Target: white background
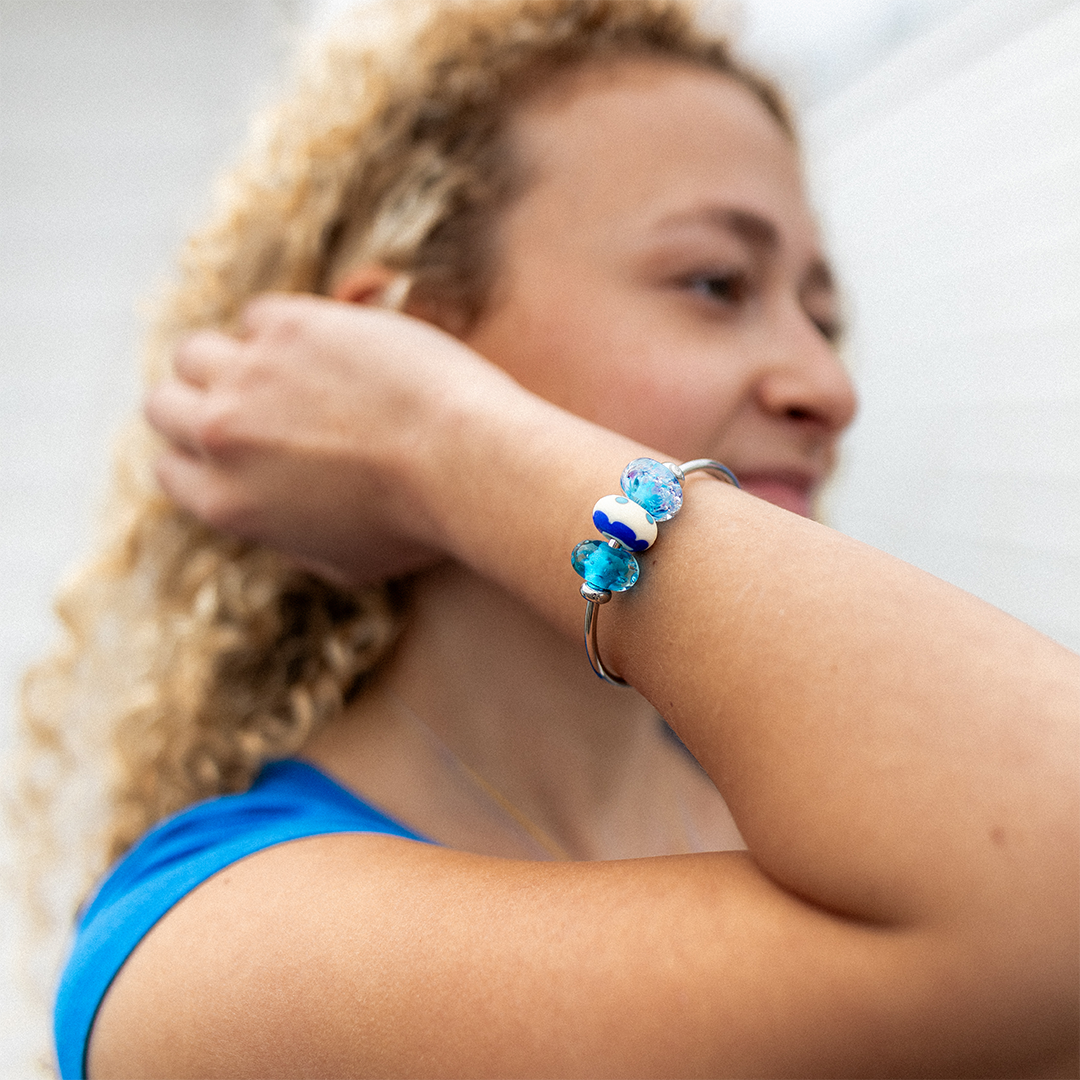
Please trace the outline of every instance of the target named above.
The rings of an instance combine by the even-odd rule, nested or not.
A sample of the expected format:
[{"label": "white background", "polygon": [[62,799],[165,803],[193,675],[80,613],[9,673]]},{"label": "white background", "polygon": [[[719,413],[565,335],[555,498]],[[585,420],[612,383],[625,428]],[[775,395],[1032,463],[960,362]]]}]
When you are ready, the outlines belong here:
[{"label": "white background", "polygon": [[[786,80],[804,113],[810,180],[851,309],[849,355],[864,401],[828,506],[830,523],[970,589],[1080,651],[1080,184],[1080,2],[1065,0],[759,0],[744,6],[745,51]],[[13,699],[18,673],[52,635],[48,601],[57,579],[87,545],[106,474],[109,435],[137,401],[136,355],[142,327],[139,307],[203,205],[210,178],[237,144],[249,112],[268,97],[297,27],[339,5],[298,0],[0,0],[0,751],[14,742]],[[44,1014],[13,978],[19,916],[10,898],[0,899],[0,1076],[30,1076],[32,1052],[44,1041]]]}]

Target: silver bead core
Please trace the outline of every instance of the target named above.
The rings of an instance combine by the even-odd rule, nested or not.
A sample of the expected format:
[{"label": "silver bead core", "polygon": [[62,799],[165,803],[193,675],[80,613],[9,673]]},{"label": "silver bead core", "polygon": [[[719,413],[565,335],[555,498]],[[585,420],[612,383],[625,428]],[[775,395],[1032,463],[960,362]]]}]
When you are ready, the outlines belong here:
[{"label": "silver bead core", "polygon": [[602,604],[607,603],[611,598],[612,594],[610,590],[594,588],[587,583],[583,583],[580,589],[580,593],[584,599],[593,603]]}]

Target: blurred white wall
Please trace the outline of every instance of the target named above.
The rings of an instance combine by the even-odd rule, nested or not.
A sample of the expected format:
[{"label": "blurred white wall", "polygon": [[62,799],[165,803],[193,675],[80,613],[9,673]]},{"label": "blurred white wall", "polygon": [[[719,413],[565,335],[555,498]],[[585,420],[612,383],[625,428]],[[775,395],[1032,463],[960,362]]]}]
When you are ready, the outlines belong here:
[{"label": "blurred white wall", "polygon": [[975,0],[840,95],[812,109],[805,123],[813,183],[839,273],[850,297],[851,357],[863,403],[831,501],[831,524],[959,585],[1080,652],[1080,4],[1073,0]]},{"label": "blurred white wall", "polygon": [[[1080,296],[1080,209],[1078,197],[1080,1],[960,0],[748,0],[745,21],[748,46],[760,62],[787,76],[811,111],[806,127],[815,193],[852,307],[851,354],[865,403],[830,504],[833,522],[842,529],[949,578],[1080,649]],[[106,472],[108,435],[135,402],[139,304],[203,205],[210,178],[238,141],[247,116],[273,83],[297,21],[325,5],[310,0],[0,0],[0,669],[0,751],[10,744],[16,675],[52,634],[47,605],[56,579],[86,545]],[[31,1054],[45,1039],[46,1017],[14,981],[12,960],[19,917],[9,897],[0,894],[0,1078],[31,1075]]]},{"label": "blurred white wall", "polygon": [[702,0],[723,20],[726,7],[737,29],[741,53],[777,78],[801,114],[831,99],[878,67],[883,60],[958,11],[968,0]]}]

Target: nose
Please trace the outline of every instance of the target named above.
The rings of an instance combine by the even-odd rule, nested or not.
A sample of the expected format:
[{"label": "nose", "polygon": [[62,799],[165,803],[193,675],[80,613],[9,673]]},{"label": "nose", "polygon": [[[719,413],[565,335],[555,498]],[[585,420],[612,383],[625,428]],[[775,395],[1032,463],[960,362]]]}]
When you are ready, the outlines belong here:
[{"label": "nose", "polygon": [[757,385],[757,395],[760,407],[771,416],[837,435],[852,422],[857,410],[857,397],[850,377],[841,362],[835,346],[801,308],[789,312],[777,331]]}]

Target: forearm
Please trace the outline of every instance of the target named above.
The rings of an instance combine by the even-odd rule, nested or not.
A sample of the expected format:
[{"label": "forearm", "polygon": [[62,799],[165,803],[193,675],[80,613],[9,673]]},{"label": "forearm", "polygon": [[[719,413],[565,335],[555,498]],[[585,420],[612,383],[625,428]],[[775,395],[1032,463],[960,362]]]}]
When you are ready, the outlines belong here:
[{"label": "forearm", "polygon": [[[969,924],[974,906],[1014,927],[1019,908],[1037,925],[1076,926],[1076,762],[1080,667],[1076,657],[987,605],[878,551],[710,480],[693,478],[680,516],[662,527],[659,542],[642,559],[642,581],[602,609],[601,642],[605,659],[658,707],[721,787],[759,866],[789,890],[832,910],[888,925]],[[662,455],[532,399],[513,399],[484,408],[450,409],[443,423],[433,425],[432,462],[441,479],[424,496],[452,553],[521,596],[569,635],[580,635],[584,604],[568,556],[574,543],[592,534],[588,513],[595,499],[616,489],[620,470],[633,456]]]}]

